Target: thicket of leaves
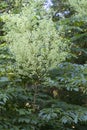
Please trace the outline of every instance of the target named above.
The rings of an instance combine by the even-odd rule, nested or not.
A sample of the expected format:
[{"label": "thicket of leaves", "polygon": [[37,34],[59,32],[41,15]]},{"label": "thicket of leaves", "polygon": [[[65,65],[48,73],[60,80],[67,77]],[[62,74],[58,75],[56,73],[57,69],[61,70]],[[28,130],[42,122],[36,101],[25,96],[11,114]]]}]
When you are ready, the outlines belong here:
[{"label": "thicket of leaves", "polygon": [[[78,130],[87,129],[87,69],[87,65],[85,64],[78,65],[75,61],[75,54],[77,58],[82,54],[82,50],[77,53],[71,50],[79,47],[80,46],[74,43],[76,42],[79,44],[78,39],[72,40],[73,35],[77,39],[77,30],[75,34],[73,29],[71,31],[71,19],[75,19],[74,30],[77,25],[80,27],[77,20],[77,16],[80,22],[79,15],[75,15],[73,17],[60,19],[57,23],[53,23],[51,19],[49,14],[43,8],[43,2],[40,0],[36,1],[30,0],[27,6],[23,5],[22,9],[23,10],[15,14],[14,13],[6,14],[8,13],[3,14],[3,19],[5,23],[4,29],[8,32],[5,36],[5,39],[8,44],[1,44],[0,47],[0,129],[3,130],[47,130],[74,130],[72,129]],[[77,4],[70,4],[73,8],[77,6]],[[81,39],[82,35],[79,33],[79,42]],[[80,12],[76,10],[76,14]],[[73,53],[74,58],[71,58]],[[67,26],[69,22],[69,26]],[[57,25],[57,31],[56,27]]]},{"label": "thicket of leaves", "polygon": [[[55,11],[54,12],[53,18],[56,23],[57,27],[57,28],[60,32],[60,34],[64,37],[68,38],[72,43],[72,49],[71,47],[72,53],[76,55],[76,59],[75,56],[72,60],[73,63],[82,64],[86,64],[87,51],[86,47],[87,49],[87,38],[86,40],[87,31],[86,27],[87,23],[86,12],[87,12],[85,7],[87,4],[87,2],[85,0],[77,1],[79,0],[75,1],[68,0],[68,2],[59,1],[59,4],[56,4],[57,6]],[[61,5],[61,10],[59,7],[59,5]],[[58,3],[58,1],[54,0],[57,1],[54,3]],[[55,8],[55,6],[52,7]],[[58,10],[59,8],[60,10]]]}]

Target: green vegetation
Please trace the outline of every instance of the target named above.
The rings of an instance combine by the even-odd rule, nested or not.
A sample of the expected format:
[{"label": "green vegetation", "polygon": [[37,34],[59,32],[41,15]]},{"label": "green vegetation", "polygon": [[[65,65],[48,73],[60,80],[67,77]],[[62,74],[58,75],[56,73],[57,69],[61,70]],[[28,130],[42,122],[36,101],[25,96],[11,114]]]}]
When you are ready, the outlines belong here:
[{"label": "green vegetation", "polygon": [[0,23],[1,23],[0,30],[0,130],[74,130],[87,130],[87,64],[86,55],[87,57],[86,44],[86,35],[87,31],[86,27],[87,17],[87,4],[86,0],[77,0],[59,1],[59,2],[52,0],[53,4],[48,11],[44,7],[46,1],[38,0],[37,1],[31,0],[25,0],[27,1],[19,0],[12,1],[6,0],[8,1],[2,1],[0,5],[1,14]]}]

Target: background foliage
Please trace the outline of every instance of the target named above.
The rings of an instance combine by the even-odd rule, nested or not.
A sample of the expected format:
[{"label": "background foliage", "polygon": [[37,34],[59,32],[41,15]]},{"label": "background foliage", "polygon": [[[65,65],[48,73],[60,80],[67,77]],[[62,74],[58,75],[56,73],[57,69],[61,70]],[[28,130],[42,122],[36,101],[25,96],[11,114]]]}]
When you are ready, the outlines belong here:
[{"label": "background foliage", "polygon": [[0,116],[0,129],[3,130],[52,130],[74,130],[86,130],[87,128],[87,79],[86,50],[86,6],[87,2],[84,0],[75,0],[73,3],[71,0],[65,1],[53,1],[52,9],[47,11],[44,7],[45,3],[41,0],[33,1],[35,0],[25,1],[18,1],[4,1],[5,4],[0,4],[1,15],[1,29],[0,34],[2,39],[0,39],[1,42],[0,47]]}]

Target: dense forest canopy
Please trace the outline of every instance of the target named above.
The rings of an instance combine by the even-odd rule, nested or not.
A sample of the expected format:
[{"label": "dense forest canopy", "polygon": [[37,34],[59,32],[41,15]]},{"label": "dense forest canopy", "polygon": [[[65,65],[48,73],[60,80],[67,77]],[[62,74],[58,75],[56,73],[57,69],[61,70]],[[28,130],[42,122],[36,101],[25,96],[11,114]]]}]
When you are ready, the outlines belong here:
[{"label": "dense forest canopy", "polygon": [[85,0],[43,0],[1,0],[0,5],[0,116],[0,130],[74,130],[87,130],[87,37],[87,27],[86,29],[87,21],[87,1]]}]

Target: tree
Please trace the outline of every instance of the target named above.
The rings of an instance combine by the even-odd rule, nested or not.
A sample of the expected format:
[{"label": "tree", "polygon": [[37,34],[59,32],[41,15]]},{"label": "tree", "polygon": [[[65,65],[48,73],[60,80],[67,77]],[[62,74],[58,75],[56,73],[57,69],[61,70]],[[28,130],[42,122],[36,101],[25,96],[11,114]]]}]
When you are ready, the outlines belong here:
[{"label": "tree", "polygon": [[[68,44],[68,40],[64,39],[59,36],[54,24],[53,23],[51,19],[49,19],[49,15],[47,18],[46,14],[47,16],[45,9],[41,8],[42,6],[39,0],[39,3],[35,5],[34,3],[30,3],[29,6],[29,10],[27,6],[23,8],[21,13],[14,16],[15,15],[10,14],[5,16],[7,20],[6,25],[7,28],[9,29],[7,35],[6,34],[6,39],[8,43],[11,43],[9,47],[10,47],[10,49],[14,55],[16,59],[17,65],[17,70],[20,75],[23,75],[28,77],[31,79],[35,78],[35,80],[42,80],[48,71],[50,69],[54,68],[67,57],[68,53]],[[13,29],[12,27],[13,25]],[[66,48],[66,52],[65,50]]]},{"label": "tree", "polygon": [[[55,8],[55,15],[53,17],[54,19],[57,23],[57,29],[60,30],[60,34],[62,31],[62,36],[68,38],[72,43],[72,53],[76,55],[76,59],[75,56],[72,61],[73,62],[78,64],[82,64],[86,63],[86,31],[87,33],[86,26],[86,19],[85,14],[86,10],[85,9],[86,1],[80,0],[82,1],[75,1],[73,4],[71,1],[67,1],[67,3],[65,0],[65,4],[63,1],[59,2],[60,4],[57,4],[57,5],[56,9],[54,5],[53,4],[53,8]],[[65,11],[62,11],[59,7],[59,5],[61,5],[62,7]],[[63,17],[60,17],[60,13],[61,15]],[[57,2],[56,0],[55,4]]]},{"label": "tree", "polygon": [[[68,98],[65,96],[64,96],[63,100],[66,99],[66,101],[71,102],[74,104],[78,104],[78,99],[80,99],[80,103],[82,103],[78,105],[85,106],[86,108],[86,99],[87,95],[86,88],[86,81],[85,83],[87,77],[86,76],[86,57],[87,57],[86,37],[87,32],[86,27],[86,8],[87,2],[83,0],[79,1],[78,0],[74,1],[68,0],[70,1],[60,1],[59,2],[60,4],[57,4],[56,9],[54,5],[53,6],[55,12],[56,12],[54,16],[55,16],[53,20],[54,21],[59,32],[62,37],[65,37],[71,41],[71,50],[75,57],[71,58],[71,60],[67,60],[69,63],[62,64],[62,67],[64,67],[64,69],[62,69],[62,74],[60,69],[61,78],[62,82],[60,82],[61,86],[65,87],[64,88],[64,91],[66,91],[66,95],[69,94],[70,96]],[[64,14],[68,9],[70,12],[67,18]],[[59,7],[59,6],[61,3],[62,8],[66,11],[63,12]],[[70,89],[72,89],[73,86],[73,89],[77,88],[79,90],[74,90],[73,94],[72,93],[72,92]],[[72,77],[71,75],[70,80],[66,78],[68,78],[68,77],[73,71]],[[84,129],[87,129],[87,125],[84,124]],[[83,79],[78,76],[83,75],[84,78]],[[60,12],[63,17],[60,17],[60,15],[56,15],[56,14],[60,14]],[[75,100],[75,94],[77,95],[76,99]],[[75,71],[76,73],[76,78],[75,75]],[[80,129],[78,126],[77,129]],[[56,0],[55,3],[58,2]],[[69,74],[67,77],[66,75],[68,74]],[[66,76],[63,76],[62,78],[62,75],[64,75]],[[77,93],[76,91],[78,91],[78,95]],[[72,95],[74,95],[74,99],[73,96],[70,95]],[[68,87],[69,87],[70,87],[69,90]],[[82,93],[82,94],[80,93],[81,91]],[[84,94],[83,95],[83,96],[80,95]],[[72,99],[73,101],[73,102],[71,101]],[[55,73],[54,76],[55,78]],[[81,123],[80,126],[81,128]],[[70,81],[70,85],[69,83]],[[76,66],[78,67],[75,67]],[[74,67],[76,68],[73,68]],[[62,91],[63,93],[63,90]]]},{"label": "tree", "polygon": [[[49,102],[52,96],[53,99],[53,95],[50,89],[50,91],[49,92],[50,86],[45,88],[45,82],[47,82],[47,80],[49,73],[48,73],[50,69],[56,68],[57,65],[61,62],[65,60],[68,55],[69,50],[68,47],[68,43],[69,41],[60,37],[56,29],[54,24],[44,8],[44,4],[41,0],[39,1],[31,1],[33,0],[29,1],[29,5],[23,7],[21,12],[18,14],[7,13],[3,15],[3,19],[6,23],[4,27],[7,31],[5,38],[8,44],[10,50],[13,55],[14,59],[16,60],[15,65],[15,69],[16,75],[18,75],[20,79],[21,80],[22,80],[20,84],[22,87],[18,89],[16,86],[14,89],[14,86],[19,85],[14,81],[16,80],[12,80],[12,84],[9,89],[9,84],[7,84],[7,88],[6,89],[7,93],[5,95],[6,102],[4,102],[4,106],[2,106],[2,109],[6,106],[6,110],[1,110],[4,111],[3,112],[2,116],[4,121],[2,122],[5,122],[4,117],[5,117],[4,113],[8,111],[8,113],[13,112],[12,116],[6,113],[7,117],[6,119],[6,123],[0,126],[3,128],[11,129],[13,124],[13,128],[19,127],[17,128],[22,129],[40,129],[45,128],[47,129],[51,127],[51,126],[56,128],[60,126],[54,126],[55,122],[51,123],[53,124],[48,123],[48,115],[46,118],[46,122],[43,121],[45,121],[42,114],[44,111],[45,106],[47,106],[50,108],[51,103],[45,103],[46,100],[49,99],[48,102]],[[51,112],[50,109],[47,109],[48,113]],[[53,116],[55,119],[55,112],[53,112]],[[18,95],[18,90],[22,94]],[[14,105],[12,105],[13,100],[14,98]],[[50,118],[50,122],[51,121],[51,117],[49,114]],[[14,116],[14,122],[12,119]],[[9,120],[9,115],[10,117],[11,120]]]}]

